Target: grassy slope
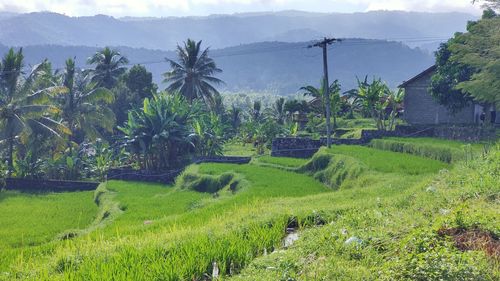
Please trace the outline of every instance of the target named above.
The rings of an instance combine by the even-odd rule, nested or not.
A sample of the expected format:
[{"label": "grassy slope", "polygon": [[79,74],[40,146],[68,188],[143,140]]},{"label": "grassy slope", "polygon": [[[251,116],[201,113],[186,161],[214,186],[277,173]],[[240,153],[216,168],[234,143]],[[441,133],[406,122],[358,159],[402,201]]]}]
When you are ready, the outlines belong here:
[{"label": "grassy slope", "polygon": [[6,265],[7,254],[11,253],[15,253],[19,250],[42,244],[51,240],[61,233],[70,229],[79,229],[84,228],[91,223],[97,212],[97,207],[93,201],[93,192],[87,192],[57,193],[43,194],[29,194],[10,191],[0,191],[0,239],[0,250],[4,255],[0,254],[0,271]]},{"label": "grassy slope", "polygon": [[308,160],[309,159],[292,158],[280,157],[262,156],[257,159],[258,163],[263,163],[273,165],[281,166],[291,168],[296,168],[301,166],[305,164]]},{"label": "grassy slope", "polygon": [[[483,197],[471,183],[457,186],[453,181],[463,182],[471,177],[458,180],[458,176],[477,173],[478,169],[463,167],[457,172],[443,172],[436,178],[436,173],[449,165],[420,157],[362,147],[347,147],[339,146],[325,152],[348,155],[364,163],[369,168],[364,173],[344,184],[334,193],[307,175],[294,173],[281,169],[251,165],[204,164],[196,166],[196,172],[215,175],[230,171],[244,178],[245,183],[235,195],[227,191],[220,192],[219,197],[168,187],[110,181],[107,188],[117,193],[115,197],[124,212],[106,227],[81,238],[49,246],[50,256],[37,251],[28,253],[11,264],[11,273],[32,274],[38,279],[61,279],[96,280],[111,278],[118,280],[134,279],[138,280],[184,278],[190,279],[212,270],[212,262],[217,261],[222,273],[237,273],[242,266],[246,269],[234,278],[253,280],[273,280],[287,278],[330,280],[335,279],[375,279],[381,274],[391,276],[392,265],[407,264],[402,253],[406,237],[416,237],[415,230],[430,232],[446,223],[454,224],[458,208],[464,212],[476,212],[475,216],[467,216],[467,223],[475,222],[490,230],[498,232],[498,209]],[[285,227],[289,217],[296,217],[303,227],[300,240],[287,251],[280,250]],[[278,159],[271,164],[295,168],[301,161],[294,159]],[[351,236],[359,237],[364,242],[356,247],[346,246],[344,242]],[[329,223],[322,227],[311,227],[318,219]],[[483,191],[492,191],[491,179],[483,185]],[[253,260],[257,256],[274,251],[278,252]],[[470,200],[461,198],[470,193],[475,194]],[[474,255],[475,259],[482,262],[481,256]],[[152,220],[152,224],[144,224],[144,220]],[[463,211],[463,204],[472,206]],[[39,257],[30,260],[29,255]]]},{"label": "grassy slope", "polygon": [[224,155],[229,156],[252,156],[256,154],[256,150],[253,146],[252,144],[247,144],[243,145],[239,142],[233,141],[235,142],[230,142],[226,144],[225,144],[223,152]]},{"label": "grassy slope", "polygon": [[367,147],[342,145],[340,146],[333,146],[328,151],[329,153],[345,155],[356,158],[367,165],[372,169],[379,172],[388,173],[395,173],[415,175],[435,172],[448,166],[442,162],[411,155],[374,149]]},{"label": "grassy slope", "polygon": [[[405,182],[409,177],[402,178],[402,182],[397,183],[387,178],[382,182],[371,182],[370,188],[345,190],[337,193],[338,197],[332,200],[330,210],[338,214],[335,220],[326,226],[304,230],[298,242],[285,251],[279,251],[256,259],[240,274],[234,277],[235,280],[327,280],[484,280],[498,280],[500,276],[500,264],[493,258],[487,258],[482,250],[464,252],[458,251],[449,238],[437,235],[439,229],[447,228],[484,229],[496,237],[500,237],[500,202],[498,198],[500,191],[500,147],[496,147],[487,160],[476,159],[475,163],[459,164],[451,171],[443,170],[436,176],[428,176],[413,183]],[[351,237],[358,237],[362,243],[347,244]],[[319,199],[316,206],[324,206]]]}]

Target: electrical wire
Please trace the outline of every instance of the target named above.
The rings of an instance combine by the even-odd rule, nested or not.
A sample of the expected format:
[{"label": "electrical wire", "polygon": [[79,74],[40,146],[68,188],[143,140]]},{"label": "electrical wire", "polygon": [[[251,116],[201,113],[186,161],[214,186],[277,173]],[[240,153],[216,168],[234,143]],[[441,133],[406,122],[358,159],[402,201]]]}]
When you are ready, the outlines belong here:
[{"label": "electrical wire", "polygon": [[[449,39],[444,37],[402,37],[400,38],[368,39],[343,39],[329,46],[328,49],[330,50],[336,47],[353,46],[367,46],[384,45],[388,43],[435,43],[442,42]],[[267,53],[282,52],[290,51],[294,50],[307,49],[307,46],[304,46],[303,43],[298,43],[278,42],[284,45],[292,44],[292,46],[275,46],[251,50],[238,51],[226,53],[219,53],[221,50],[217,50],[209,57],[214,58],[219,58]],[[124,66],[143,65],[150,65],[155,64],[168,63],[168,60],[175,60],[170,58],[166,57],[156,60],[133,62],[124,65]],[[306,57],[317,57],[322,54],[320,53],[309,55],[306,53],[301,54]],[[19,71],[0,71],[0,74],[14,73]],[[64,70],[63,68],[58,68],[54,71],[59,71]],[[238,48],[237,46],[232,48]]]}]

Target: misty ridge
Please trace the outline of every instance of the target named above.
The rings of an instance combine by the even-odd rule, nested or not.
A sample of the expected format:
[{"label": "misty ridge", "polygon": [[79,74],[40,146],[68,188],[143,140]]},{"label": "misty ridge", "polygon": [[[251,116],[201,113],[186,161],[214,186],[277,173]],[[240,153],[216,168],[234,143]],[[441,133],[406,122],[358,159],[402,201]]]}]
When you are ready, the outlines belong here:
[{"label": "misty ridge", "polygon": [[341,82],[344,91],[356,86],[356,76],[362,78],[366,75],[380,77],[392,87],[396,87],[399,83],[433,64],[433,52],[437,46],[458,31],[463,31],[468,20],[475,19],[474,15],[459,13],[433,13],[382,11],[346,14],[338,13],[315,13],[295,11],[263,13],[250,13],[196,17],[142,18],[118,18],[102,15],[83,17],[73,17],[47,12],[23,14],[0,13],[0,50],[3,54],[11,46],[23,46],[27,64],[34,64],[46,58],[57,68],[61,68],[68,57],[76,57],[77,66],[85,68],[85,60],[99,48],[106,46],[116,48],[130,60],[130,64],[144,64],[153,74],[154,80],[162,89],[162,74],[170,69],[164,58],[175,58],[173,49],[188,38],[203,41],[203,46],[211,48],[211,55],[223,72],[218,77],[227,83],[219,88],[223,91],[254,91],[285,95],[296,93],[303,84],[319,85],[322,72],[320,50],[305,48],[314,40],[331,35],[345,40],[330,47],[329,63],[331,77]]}]

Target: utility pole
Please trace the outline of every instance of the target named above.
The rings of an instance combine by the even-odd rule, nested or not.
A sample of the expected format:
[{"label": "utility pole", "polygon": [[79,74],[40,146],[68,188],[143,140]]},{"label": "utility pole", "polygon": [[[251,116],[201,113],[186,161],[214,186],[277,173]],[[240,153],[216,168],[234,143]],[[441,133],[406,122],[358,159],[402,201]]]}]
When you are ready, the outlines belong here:
[{"label": "utility pole", "polygon": [[337,41],[341,41],[340,39],[332,38],[326,38],[326,36],[323,40],[312,45],[309,45],[308,48],[317,47],[322,48],[323,56],[324,80],[323,78],[324,83],[323,87],[325,102],[326,120],[327,142],[327,147],[330,148],[331,146],[331,129],[330,120],[331,116],[330,101],[329,83],[328,76],[328,69],[327,52],[328,48],[327,47]]}]

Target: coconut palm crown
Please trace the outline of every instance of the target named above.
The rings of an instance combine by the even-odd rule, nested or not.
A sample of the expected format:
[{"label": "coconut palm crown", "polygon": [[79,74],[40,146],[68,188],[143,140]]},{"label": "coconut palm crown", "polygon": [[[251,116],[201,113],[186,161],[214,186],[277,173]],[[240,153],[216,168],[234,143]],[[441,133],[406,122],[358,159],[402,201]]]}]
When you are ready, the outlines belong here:
[{"label": "coconut palm crown", "polygon": [[178,44],[177,49],[178,60],[174,61],[167,58],[166,60],[170,63],[171,71],[164,73],[165,78],[163,82],[168,83],[167,92],[178,92],[191,102],[196,99],[202,100],[208,107],[213,108],[215,104],[216,96],[220,95],[214,85],[218,85],[224,82],[213,75],[222,72],[216,65],[213,59],[208,56],[209,49],[201,50],[201,45],[202,41],[195,42],[194,40],[188,39],[181,48]]}]

